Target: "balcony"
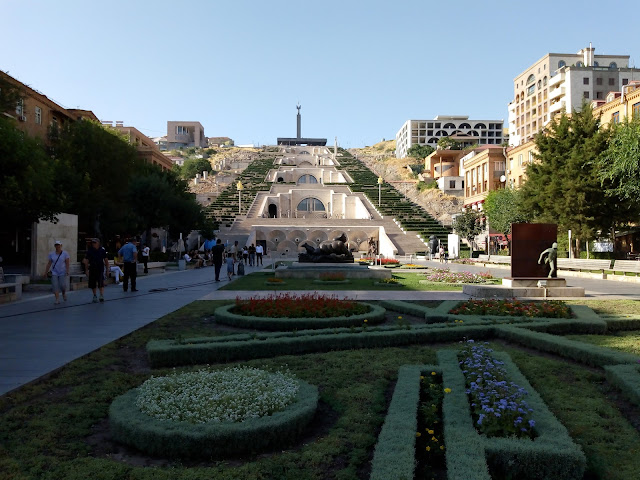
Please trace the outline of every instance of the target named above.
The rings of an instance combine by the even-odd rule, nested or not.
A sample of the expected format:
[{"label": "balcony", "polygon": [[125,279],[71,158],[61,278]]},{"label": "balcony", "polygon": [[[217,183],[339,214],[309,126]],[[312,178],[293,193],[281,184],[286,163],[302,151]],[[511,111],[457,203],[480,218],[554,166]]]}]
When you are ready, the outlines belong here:
[{"label": "balcony", "polygon": [[564,87],[563,86],[552,89],[549,94],[549,99],[552,100],[555,98],[558,98],[564,96],[566,92]]},{"label": "balcony", "polygon": [[555,103],[550,106],[549,110],[551,115],[555,113],[560,113],[566,110],[566,104],[564,100]]},{"label": "balcony", "polygon": [[552,76],[548,83],[548,86],[550,90],[553,86],[554,86],[564,81],[565,77],[565,73],[559,73],[553,76]]}]

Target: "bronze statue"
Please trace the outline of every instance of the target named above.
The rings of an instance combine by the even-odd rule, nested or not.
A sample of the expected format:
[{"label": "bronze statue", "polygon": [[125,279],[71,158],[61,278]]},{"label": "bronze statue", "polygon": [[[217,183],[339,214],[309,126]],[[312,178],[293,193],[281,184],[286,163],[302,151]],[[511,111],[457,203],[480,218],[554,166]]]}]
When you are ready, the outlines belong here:
[{"label": "bronze statue", "polygon": [[546,254],[546,258],[544,258],[544,263],[549,265],[550,269],[548,276],[548,278],[557,278],[557,244],[558,243],[554,242],[551,247],[544,250],[540,255],[538,262],[540,265]]},{"label": "bronze statue", "polygon": [[336,238],[331,244],[324,244],[319,248],[315,248],[307,243],[301,245],[306,251],[306,253],[298,253],[298,261],[301,263],[354,263],[354,258],[352,252],[350,252],[346,244],[347,240],[346,235],[343,233],[340,237]]}]

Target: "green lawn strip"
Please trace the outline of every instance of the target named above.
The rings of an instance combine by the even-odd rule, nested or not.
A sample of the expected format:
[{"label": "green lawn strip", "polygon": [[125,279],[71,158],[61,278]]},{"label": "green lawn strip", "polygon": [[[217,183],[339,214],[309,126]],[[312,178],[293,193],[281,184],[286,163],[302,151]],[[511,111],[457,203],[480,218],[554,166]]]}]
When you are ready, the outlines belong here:
[{"label": "green lawn strip", "polygon": [[427,365],[405,365],[400,368],[392,399],[386,414],[384,423],[376,444],[372,463],[370,480],[387,480],[392,478],[405,479],[409,480],[414,478],[415,462],[415,448],[418,419],[418,406],[420,394],[420,375],[427,370],[435,370],[440,373],[439,367]]},{"label": "green lawn strip", "polygon": [[589,370],[582,366],[553,358],[549,358],[513,347],[495,346],[507,352],[556,417],[564,424],[574,441],[582,447],[587,459],[587,473],[590,478],[613,480],[628,480],[636,477],[640,467],[640,434],[624,417],[619,410],[608,398],[603,373]]},{"label": "green lawn strip", "polygon": [[451,393],[444,395],[442,409],[443,415],[447,473],[448,480],[490,480],[485,454],[485,447],[480,435],[474,427],[466,391],[465,379],[458,365],[457,350],[438,350],[437,355],[438,363],[442,372],[443,388],[451,388]]},{"label": "green lawn strip", "polygon": [[449,285],[432,282],[428,284],[419,284],[418,273],[406,272],[393,273],[393,277],[399,281],[399,285],[376,285],[378,280],[373,278],[350,278],[348,285],[340,284],[314,283],[314,279],[285,279],[286,285],[271,284],[265,287],[266,279],[275,277],[273,273],[261,271],[240,277],[220,288],[220,290],[233,290],[272,291],[276,292],[282,290],[310,290],[314,291],[323,290],[329,291],[358,290],[395,290],[438,291],[462,291],[462,285]]},{"label": "green lawn strip", "polygon": [[565,303],[572,304],[584,305],[594,310],[597,314],[604,315],[637,315],[640,310],[640,300],[618,300],[614,301],[608,300],[594,300],[580,299],[578,300],[569,300]]},{"label": "green lawn strip", "polygon": [[261,330],[280,331],[284,330],[305,329],[318,329],[338,327],[360,326],[364,323],[375,325],[385,321],[385,309],[381,306],[363,302],[357,302],[368,307],[369,311],[365,313],[346,316],[341,316],[322,318],[307,317],[309,318],[263,317],[235,314],[231,310],[235,308],[235,304],[220,306],[215,311],[215,319],[217,323],[228,325],[240,328],[251,328]]},{"label": "green lawn strip", "polygon": [[623,331],[605,335],[566,335],[566,338],[573,340],[608,348],[640,356],[640,330],[636,330],[634,331]]}]

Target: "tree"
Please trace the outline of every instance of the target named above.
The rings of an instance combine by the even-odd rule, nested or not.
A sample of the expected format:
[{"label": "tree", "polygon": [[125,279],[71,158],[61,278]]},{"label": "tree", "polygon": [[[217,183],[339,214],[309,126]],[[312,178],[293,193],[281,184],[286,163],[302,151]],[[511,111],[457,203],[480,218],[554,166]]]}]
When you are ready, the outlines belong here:
[{"label": "tree", "polygon": [[14,228],[28,225],[39,220],[54,220],[56,214],[62,212],[62,205],[57,186],[54,181],[54,173],[56,166],[56,162],[51,160],[41,142],[17,129],[13,120],[0,115],[0,157],[2,161],[2,173],[0,177],[0,217],[5,227]]},{"label": "tree", "polygon": [[506,188],[489,192],[484,202],[483,209],[488,219],[490,227],[505,235],[509,244],[509,252],[511,245],[509,239],[512,224],[530,221],[531,217],[530,213],[523,208],[521,191],[513,188]]},{"label": "tree", "polygon": [[180,173],[183,179],[190,179],[194,178],[196,174],[206,171],[209,173],[213,171],[213,168],[210,161],[205,158],[194,158],[185,160],[184,165],[180,168]]},{"label": "tree", "polygon": [[453,222],[453,228],[456,233],[467,240],[473,251],[475,237],[484,232],[485,228],[485,223],[479,213],[475,210],[468,209],[456,216]]},{"label": "tree", "polygon": [[579,257],[580,242],[593,238],[598,231],[611,232],[619,223],[628,221],[632,205],[619,199],[607,198],[603,193],[602,184],[597,172],[597,160],[602,152],[606,151],[609,132],[605,129],[599,129],[599,118],[594,117],[591,107],[585,103],[580,112],[574,111],[570,116],[563,113],[548,125],[547,130],[536,135],[535,139],[538,162],[532,164],[527,167],[527,179],[522,188],[524,208],[532,213],[537,220],[560,224],[562,229],[571,229],[576,242],[574,249],[575,256]]},{"label": "tree", "polygon": [[407,151],[407,156],[418,159],[423,159],[432,153],[435,149],[429,145],[413,144]]},{"label": "tree", "polygon": [[634,121],[615,124],[611,127],[611,137],[607,148],[598,159],[599,178],[603,187],[607,187],[607,194],[611,196],[617,196],[627,199],[636,199],[640,197],[640,119],[635,117]]},{"label": "tree", "polygon": [[456,150],[460,150],[463,148],[462,147],[461,143],[449,137],[440,137],[442,138],[438,139],[437,144],[438,148],[443,149]]}]

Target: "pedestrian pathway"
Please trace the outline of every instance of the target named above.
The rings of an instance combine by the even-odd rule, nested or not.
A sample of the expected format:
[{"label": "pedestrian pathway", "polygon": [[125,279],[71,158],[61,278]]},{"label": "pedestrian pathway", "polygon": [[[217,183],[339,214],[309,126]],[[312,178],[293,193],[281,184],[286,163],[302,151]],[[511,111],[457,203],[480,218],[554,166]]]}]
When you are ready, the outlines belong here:
[{"label": "pedestrian pathway", "polygon": [[[232,299],[270,293],[249,291],[218,290],[221,286],[228,285],[228,281],[214,282],[214,268],[206,268],[181,271],[170,271],[138,278],[138,292],[123,292],[121,286],[109,285],[105,290],[105,304],[93,303],[90,289],[69,292],[67,302],[54,307],[52,294],[27,294],[22,301],[0,306],[0,395],[45,375],[80,357],[196,300]],[[587,292],[587,299],[629,299],[640,300],[640,285],[612,281],[569,278],[568,283],[573,286],[584,286]],[[459,292],[375,291],[331,291],[335,295],[363,300],[395,299],[400,300],[461,300],[469,297]],[[451,270],[491,271],[495,276],[508,276],[509,269],[477,267],[449,263]],[[432,266],[445,266],[437,262],[421,261],[420,263]],[[246,274],[256,271],[257,267],[247,267]],[[226,278],[224,267],[220,278]]]}]

